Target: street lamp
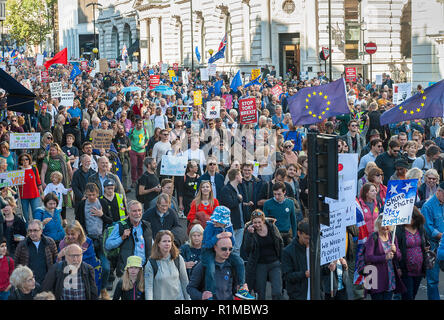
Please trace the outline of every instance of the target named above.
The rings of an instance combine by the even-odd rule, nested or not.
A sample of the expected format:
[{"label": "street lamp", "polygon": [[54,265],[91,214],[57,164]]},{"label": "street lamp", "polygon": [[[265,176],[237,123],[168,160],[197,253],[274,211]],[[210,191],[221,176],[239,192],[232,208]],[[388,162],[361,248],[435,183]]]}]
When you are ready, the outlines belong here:
[{"label": "street lamp", "polygon": [[6,0],[0,0],[0,19],[2,27],[2,36],[1,40],[2,44],[2,56],[4,59],[4,33],[3,24],[6,18]]},{"label": "street lamp", "polygon": [[96,6],[102,7],[102,4],[101,4],[97,2],[91,2],[86,5],[86,7],[93,6],[93,17],[94,39],[94,47],[97,47],[96,38],[96,29],[95,25],[96,21],[95,16],[95,10]]},{"label": "street lamp", "polygon": [[97,57],[97,54],[99,51],[95,46],[92,50],[92,51],[94,54],[94,58],[96,61]]}]

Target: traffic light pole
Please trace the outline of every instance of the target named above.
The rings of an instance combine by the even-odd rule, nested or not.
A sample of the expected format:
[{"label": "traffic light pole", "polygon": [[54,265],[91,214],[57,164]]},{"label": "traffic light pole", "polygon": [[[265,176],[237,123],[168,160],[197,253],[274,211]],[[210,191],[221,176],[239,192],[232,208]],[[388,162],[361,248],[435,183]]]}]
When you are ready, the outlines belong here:
[{"label": "traffic light pole", "polygon": [[309,222],[310,232],[309,255],[310,285],[310,300],[321,300],[321,295],[320,288],[321,284],[320,279],[321,279],[320,270],[320,229],[318,201],[318,172],[317,174],[318,165],[317,152],[318,154],[317,137],[317,133],[308,133],[308,145],[307,143],[308,151],[308,192]]}]

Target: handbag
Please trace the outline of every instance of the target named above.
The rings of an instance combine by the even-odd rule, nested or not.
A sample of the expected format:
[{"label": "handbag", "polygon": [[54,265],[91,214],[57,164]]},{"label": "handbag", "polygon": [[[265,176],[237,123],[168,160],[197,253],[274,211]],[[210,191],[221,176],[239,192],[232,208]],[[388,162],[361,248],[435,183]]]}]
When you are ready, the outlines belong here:
[{"label": "handbag", "polygon": [[[426,250],[425,255],[425,265],[427,270],[433,269],[436,261],[436,254],[434,251],[430,250]],[[441,266],[441,260],[440,262],[440,268]]]}]

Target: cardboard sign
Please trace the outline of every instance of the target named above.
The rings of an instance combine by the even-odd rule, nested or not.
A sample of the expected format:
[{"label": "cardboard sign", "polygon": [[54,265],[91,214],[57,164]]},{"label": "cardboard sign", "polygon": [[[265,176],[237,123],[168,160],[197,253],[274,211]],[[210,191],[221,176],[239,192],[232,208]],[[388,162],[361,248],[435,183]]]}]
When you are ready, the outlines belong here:
[{"label": "cardboard sign", "polygon": [[104,73],[105,73],[109,71],[109,67],[108,64],[107,59],[102,58],[102,59],[99,60],[99,72]]},{"label": "cardboard sign", "polygon": [[40,134],[39,132],[35,133],[12,133],[11,131],[10,136],[10,149],[36,149],[40,148]]},{"label": "cardboard sign", "polygon": [[188,161],[188,156],[162,155],[160,175],[174,176],[178,176],[183,177],[185,174]]},{"label": "cardboard sign", "polygon": [[209,76],[208,69],[206,68],[202,68],[200,69],[201,81],[209,81]]},{"label": "cardboard sign", "polygon": [[37,54],[36,61],[36,66],[43,66],[44,58],[45,57],[41,54]]},{"label": "cardboard sign", "polygon": [[42,70],[40,75],[41,81],[42,82],[48,82],[49,80],[49,75],[48,71],[44,70]]},{"label": "cardboard sign", "polygon": [[194,95],[193,93],[194,99],[194,104],[195,106],[202,105],[202,94],[201,90],[197,90],[199,91],[194,91]]},{"label": "cardboard sign", "polygon": [[208,75],[211,76],[215,76],[216,74],[216,66],[217,68],[216,64],[208,64]]},{"label": "cardboard sign", "polygon": [[82,71],[86,71],[88,68],[88,61],[84,60],[80,62],[80,68]]},{"label": "cardboard sign", "polygon": [[239,100],[239,109],[240,123],[243,124],[257,123],[257,118],[256,99],[254,98],[247,98],[249,99],[245,99]]},{"label": "cardboard sign", "polygon": [[25,183],[25,170],[18,170],[16,171],[10,171],[2,173],[0,173],[0,184],[5,184],[9,186],[13,186],[22,185]]},{"label": "cardboard sign", "polygon": [[382,74],[377,74],[376,77],[376,85],[382,85],[383,81],[382,80]]},{"label": "cardboard sign", "polygon": [[138,72],[138,62],[136,61],[132,61],[132,72]]},{"label": "cardboard sign", "polygon": [[280,94],[282,94],[283,93],[282,88],[280,85],[275,85],[275,86],[271,88],[272,95],[274,95],[278,97],[279,99]]},{"label": "cardboard sign", "polygon": [[74,96],[74,92],[62,92],[61,94],[61,98],[60,105],[63,106],[69,107],[73,106]]},{"label": "cardboard sign", "polygon": [[189,81],[188,83],[188,72],[186,71],[182,71],[182,80],[184,85],[188,85]]},{"label": "cardboard sign", "polygon": [[251,80],[253,80],[259,77],[261,73],[261,70],[259,69],[252,69],[251,74]]},{"label": "cardboard sign", "polygon": [[386,202],[384,206],[382,226],[390,226],[406,224],[410,224],[414,205],[415,203],[418,180],[416,179],[410,179],[408,180],[390,180],[387,189]]},{"label": "cardboard sign", "polygon": [[212,119],[219,118],[220,116],[220,102],[218,101],[208,101],[206,104],[206,118],[208,119]]},{"label": "cardboard sign", "polygon": [[90,135],[92,139],[92,143],[94,147],[94,149],[102,149],[109,150],[113,137],[113,130],[95,129],[93,130],[92,130]]},{"label": "cardboard sign", "polygon": [[343,220],[339,212],[330,212],[330,226],[326,226],[321,224],[320,228],[321,232],[320,241],[321,246],[320,255],[320,265],[324,265],[331,262],[336,260],[345,256],[346,252],[346,229],[343,224]]},{"label": "cardboard sign", "polygon": [[50,93],[52,98],[60,98],[62,93],[62,82],[53,82],[51,83],[50,84]]},{"label": "cardboard sign", "polygon": [[355,67],[346,67],[345,70],[345,76],[346,82],[356,82],[357,78],[357,71]]},{"label": "cardboard sign", "polygon": [[179,120],[184,121],[188,121],[192,119],[192,117],[193,107],[177,107],[177,112],[176,119]]},{"label": "cardboard sign", "polygon": [[396,106],[397,105],[403,102],[412,96],[412,84],[410,83],[399,83],[397,84],[393,84],[393,102]]},{"label": "cardboard sign", "polygon": [[150,90],[154,89],[156,87],[160,84],[160,75],[150,75]]}]

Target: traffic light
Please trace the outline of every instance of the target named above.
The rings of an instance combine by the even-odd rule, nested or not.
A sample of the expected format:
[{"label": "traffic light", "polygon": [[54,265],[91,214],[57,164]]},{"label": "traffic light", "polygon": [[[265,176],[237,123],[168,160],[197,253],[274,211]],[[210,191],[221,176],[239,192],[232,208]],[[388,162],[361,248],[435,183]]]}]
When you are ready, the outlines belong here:
[{"label": "traffic light", "polygon": [[317,136],[317,167],[318,189],[318,195],[335,199],[338,200],[338,136],[323,134]]}]

